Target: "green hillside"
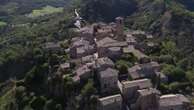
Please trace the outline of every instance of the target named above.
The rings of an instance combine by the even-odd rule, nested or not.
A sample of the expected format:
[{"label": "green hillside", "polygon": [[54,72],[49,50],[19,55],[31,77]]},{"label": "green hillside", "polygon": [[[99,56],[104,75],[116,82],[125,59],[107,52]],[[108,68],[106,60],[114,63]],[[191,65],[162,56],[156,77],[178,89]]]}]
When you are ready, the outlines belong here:
[{"label": "green hillside", "polygon": [[[72,29],[75,21],[74,16],[74,9],[78,9],[80,14],[83,19],[83,25],[88,24],[87,25],[98,22],[102,22],[109,23],[114,21],[115,17],[121,16],[124,17],[125,31],[129,31],[131,29],[145,31],[146,34],[152,34],[154,38],[153,42],[157,44],[157,47],[153,49],[142,49],[151,59],[160,63],[162,72],[169,77],[169,81],[165,83],[161,83],[154,80],[151,82],[158,82],[157,87],[163,94],[176,93],[184,94],[190,98],[190,100],[194,100],[192,95],[194,86],[194,12],[194,0],[110,0],[2,0],[0,6],[0,110],[96,110],[95,105],[96,107],[99,90],[99,85],[94,74],[94,78],[88,79],[80,83],[77,83],[73,81],[75,66],[74,62],[80,62],[77,60],[72,62],[71,66],[71,70],[66,71],[62,77],[58,72],[58,68],[59,64],[69,62],[70,57],[67,51],[70,44],[70,39],[77,35]],[[127,73],[129,67],[130,67],[137,63],[137,58],[130,54],[123,55],[118,61],[115,61],[115,68],[119,69],[119,73]],[[45,48],[50,42],[55,43],[59,43],[60,47],[63,51],[52,52]],[[55,94],[51,94],[48,90],[60,90]],[[148,40],[140,40],[140,45],[149,42]],[[59,93],[61,89],[63,92]],[[97,71],[91,71],[95,73]]]}]

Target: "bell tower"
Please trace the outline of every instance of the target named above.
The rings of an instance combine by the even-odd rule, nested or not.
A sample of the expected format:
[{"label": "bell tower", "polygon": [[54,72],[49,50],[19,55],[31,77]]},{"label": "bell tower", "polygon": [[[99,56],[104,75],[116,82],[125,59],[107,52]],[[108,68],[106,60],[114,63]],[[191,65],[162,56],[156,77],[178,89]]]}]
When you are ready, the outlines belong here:
[{"label": "bell tower", "polygon": [[124,19],[122,17],[118,17],[115,19],[116,23],[116,30],[115,35],[118,40],[123,40],[124,32]]},{"label": "bell tower", "polygon": [[118,17],[115,19],[116,23],[116,36],[119,37],[123,36],[124,32],[124,19],[122,17]]}]

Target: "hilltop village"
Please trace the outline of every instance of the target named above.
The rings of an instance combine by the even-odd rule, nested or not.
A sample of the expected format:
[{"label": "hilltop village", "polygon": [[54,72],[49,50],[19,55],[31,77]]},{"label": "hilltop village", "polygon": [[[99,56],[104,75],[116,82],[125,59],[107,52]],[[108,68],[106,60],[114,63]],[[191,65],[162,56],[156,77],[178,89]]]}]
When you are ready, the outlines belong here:
[{"label": "hilltop village", "polygon": [[[151,49],[158,45],[151,42],[154,38],[153,36],[142,31],[126,30],[124,28],[124,19],[121,17],[117,17],[114,23],[107,24],[103,23],[96,23],[91,25],[87,25],[78,29],[73,29],[76,34],[70,41],[69,49],[64,50],[70,55],[70,59],[68,62],[60,64],[59,68],[57,73],[59,78],[65,77],[64,73],[74,68],[73,71],[73,81],[80,84],[89,79],[93,79],[97,85],[98,93],[97,110],[190,110],[190,102],[184,95],[180,94],[163,94],[158,90],[156,89],[160,82],[168,82],[168,77],[163,73],[161,71],[161,65],[156,61],[145,54],[144,53],[145,49]],[[133,62],[129,60],[134,60],[135,62],[127,68],[120,68],[116,66],[116,62],[120,59],[125,59],[130,61],[127,62]],[[51,87],[50,90],[54,94],[61,95],[60,85]],[[56,50],[59,45],[55,44],[56,45],[49,44],[48,49]],[[150,41],[149,43],[142,45],[141,42],[145,40]]]}]

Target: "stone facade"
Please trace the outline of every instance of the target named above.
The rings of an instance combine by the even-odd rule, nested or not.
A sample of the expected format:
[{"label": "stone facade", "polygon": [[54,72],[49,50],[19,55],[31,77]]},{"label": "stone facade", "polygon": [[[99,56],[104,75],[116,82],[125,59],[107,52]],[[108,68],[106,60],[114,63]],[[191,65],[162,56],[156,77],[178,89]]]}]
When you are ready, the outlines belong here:
[{"label": "stone facade", "polygon": [[133,45],[136,46],[137,45],[137,41],[136,41],[135,37],[130,34],[127,34],[126,37],[126,41],[129,45]]},{"label": "stone facade", "polygon": [[149,62],[151,63],[139,64],[134,66],[128,69],[128,73],[131,78],[134,79],[149,78],[153,78],[158,76],[158,72],[160,71],[160,65],[156,62]]},{"label": "stone facade", "polygon": [[159,108],[159,95],[160,95],[159,91],[155,89],[150,88],[148,89],[138,90],[138,97],[136,103],[131,105],[132,110],[158,110]]},{"label": "stone facade", "polygon": [[124,42],[117,41],[111,38],[107,37],[97,42],[97,51],[99,55],[99,57],[109,57],[113,59],[117,59],[115,58],[118,57],[122,54],[122,48],[127,46],[127,44],[128,43]]},{"label": "stone facade", "polygon": [[124,99],[127,103],[131,103],[135,100],[131,100],[134,98],[134,93],[135,95],[137,91],[143,89],[152,88],[152,84],[150,80],[148,79],[139,79],[141,80],[127,81],[121,82],[121,88],[120,86],[121,93]]},{"label": "stone facade", "polygon": [[120,39],[121,41],[122,36],[123,38],[124,32],[124,19],[122,17],[118,17],[114,20],[116,20],[116,36],[119,36],[117,37],[119,41]]},{"label": "stone facade", "polygon": [[104,70],[99,72],[98,74],[98,78],[100,83],[100,89],[101,93],[110,93],[115,91],[118,90],[118,84],[117,86],[118,78],[118,71],[114,69],[110,68],[108,68]]},{"label": "stone facade", "polygon": [[110,47],[109,49],[108,47],[107,56],[112,59],[117,59],[121,57],[122,53],[121,47]]},{"label": "stone facade", "polygon": [[114,68],[115,65],[113,61],[107,57],[105,57],[97,59],[96,64],[96,70],[99,72],[104,70],[108,68]]},{"label": "stone facade", "polygon": [[70,63],[62,63],[64,64],[60,64],[59,70],[64,73],[69,71],[70,69]]},{"label": "stone facade", "polygon": [[98,101],[97,110],[121,110],[122,106],[122,98],[120,94],[116,95],[114,95],[102,98],[101,97]]},{"label": "stone facade", "polygon": [[78,68],[77,68],[75,72],[78,77],[82,80],[87,79],[93,76],[93,72],[91,68],[87,65],[84,65],[82,66]]},{"label": "stone facade", "polygon": [[160,106],[159,110],[190,110],[189,105],[190,105],[190,101],[184,96],[180,94],[170,94],[168,95],[164,95],[160,97]]},{"label": "stone facade", "polygon": [[83,46],[75,47],[70,50],[70,54],[71,58],[81,58],[85,56],[90,55],[96,52],[95,46],[93,45],[85,45]]}]

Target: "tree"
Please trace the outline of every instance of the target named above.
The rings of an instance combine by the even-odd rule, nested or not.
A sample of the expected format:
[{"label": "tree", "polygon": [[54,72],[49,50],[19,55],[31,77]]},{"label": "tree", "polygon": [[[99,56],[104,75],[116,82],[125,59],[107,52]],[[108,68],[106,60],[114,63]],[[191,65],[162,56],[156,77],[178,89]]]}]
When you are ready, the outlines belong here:
[{"label": "tree", "polygon": [[18,104],[18,109],[23,109],[26,105],[28,103],[29,99],[26,95],[26,88],[22,86],[18,86],[20,87],[16,87],[15,95],[17,104]]},{"label": "tree", "polygon": [[43,50],[42,50],[39,48],[34,48],[33,51],[32,56],[33,54],[33,59],[35,60],[36,64],[40,64],[44,63],[44,57]]},{"label": "tree", "polygon": [[165,41],[167,42],[162,42],[162,48],[161,53],[167,55],[165,54],[170,55],[174,55],[175,51],[177,50],[176,45],[173,41]]},{"label": "tree", "polygon": [[53,100],[51,98],[49,101],[48,99],[45,103],[44,109],[42,110],[55,110],[55,104]]},{"label": "tree", "polygon": [[57,109],[55,110],[62,110],[62,105],[61,104],[57,104],[55,108]]},{"label": "tree", "polygon": [[158,88],[163,94],[167,94],[169,91],[169,85],[167,84],[161,83]]},{"label": "tree", "polygon": [[23,96],[26,90],[26,88],[22,86],[20,86],[16,88],[16,92],[15,97],[19,99],[21,99]]},{"label": "tree", "polygon": [[162,70],[162,72],[166,74],[168,77],[170,82],[179,81],[183,81],[185,78],[185,73],[181,68],[173,66],[174,65],[165,65]]},{"label": "tree", "polygon": [[174,83],[170,83],[169,88],[170,91],[172,92],[176,92],[180,90],[180,88],[179,88],[181,84],[178,82],[172,82]]},{"label": "tree", "polygon": [[80,109],[88,110],[92,110],[94,106],[94,103],[90,103],[92,102],[96,102],[94,101],[95,99],[95,98],[91,96],[95,96],[94,95],[97,91],[96,92],[96,88],[94,88],[94,84],[92,80],[88,80],[88,82],[83,88],[81,91],[81,99],[83,99],[79,101],[81,101],[80,104]]},{"label": "tree", "polygon": [[170,55],[163,55],[159,56],[159,62],[161,63],[174,64],[174,60],[172,56]]},{"label": "tree", "polygon": [[190,82],[193,87],[194,87],[194,69],[190,70],[186,72],[186,77],[189,82]]},{"label": "tree", "polygon": [[24,82],[28,90],[32,90],[37,92],[40,93],[44,92],[46,82],[47,78],[48,70],[48,64],[44,64],[42,65],[34,66],[27,74],[25,77]]},{"label": "tree", "polygon": [[38,97],[34,97],[34,100],[33,98],[30,104],[33,109],[38,110],[43,110],[46,100],[46,98],[42,96]]},{"label": "tree", "polygon": [[189,62],[187,58],[185,58],[181,60],[177,63],[178,67],[179,67],[184,70],[187,70],[188,69],[190,65],[189,66]]},{"label": "tree", "polygon": [[131,63],[132,64],[133,64],[138,61],[136,57],[132,54],[123,54],[121,58],[121,59]]},{"label": "tree", "polygon": [[126,16],[131,14],[136,8],[136,2],[132,0],[82,0],[81,7],[81,12],[84,18],[85,18],[90,21],[99,21],[97,20],[106,21],[113,21],[114,19],[115,18],[119,16]]},{"label": "tree", "polygon": [[116,66],[120,73],[121,74],[127,74],[128,72],[129,63],[123,60],[120,60],[116,62]]},{"label": "tree", "polygon": [[96,93],[96,88],[94,88],[94,84],[92,80],[89,80],[87,84],[85,85],[81,91],[82,96],[85,97],[89,97],[94,94]]},{"label": "tree", "polygon": [[67,76],[64,78],[64,90],[66,99],[69,99],[70,96],[74,94],[75,90],[74,92],[75,85],[71,77]]}]

